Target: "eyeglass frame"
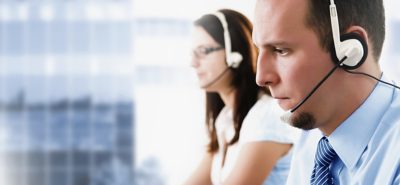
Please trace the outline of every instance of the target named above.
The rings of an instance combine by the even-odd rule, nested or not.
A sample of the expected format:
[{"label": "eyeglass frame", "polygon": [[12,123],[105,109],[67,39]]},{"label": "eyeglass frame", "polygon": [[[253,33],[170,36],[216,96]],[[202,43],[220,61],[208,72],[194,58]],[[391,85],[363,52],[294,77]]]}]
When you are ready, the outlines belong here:
[{"label": "eyeglass frame", "polygon": [[214,47],[212,46],[208,47],[204,46],[200,46],[198,47],[192,51],[192,54],[195,58],[200,59],[201,59],[212,53],[217,51],[222,50],[225,48],[221,46],[214,46]]}]

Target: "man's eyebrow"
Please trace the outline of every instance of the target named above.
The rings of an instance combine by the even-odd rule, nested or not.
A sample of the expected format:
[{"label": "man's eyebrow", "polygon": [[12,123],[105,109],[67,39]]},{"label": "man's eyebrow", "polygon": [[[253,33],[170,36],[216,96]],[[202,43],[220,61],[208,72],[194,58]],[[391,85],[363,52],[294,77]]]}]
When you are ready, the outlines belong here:
[{"label": "man's eyebrow", "polygon": [[257,47],[266,48],[281,46],[282,48],[282,46],[286,46],[290,44],[289,43],[284,41],[272,41],[274,42],[262,43],[261,45],[257,45],[255,44]]},{"label": "man's eyebrow", "polygon": [[252,36],[252,41],[254,45],[258,48],[267,48],[279,46],[285,46],[289,45],[289,43],[283,40],[267,41],[266,42],[262,41],[259,43],[257,43],[255,38],[255,34],[253,31]]}]

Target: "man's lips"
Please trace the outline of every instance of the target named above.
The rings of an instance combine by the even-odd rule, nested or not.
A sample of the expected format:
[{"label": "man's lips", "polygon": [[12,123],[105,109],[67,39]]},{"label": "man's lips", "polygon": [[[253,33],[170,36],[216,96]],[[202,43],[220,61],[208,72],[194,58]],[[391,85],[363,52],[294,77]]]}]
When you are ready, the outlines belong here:
[{"label": "man's lips", "polygon": [[288,97],[274,97],[274,98],[281,107],[286,110],[286,109],[290,109],[291,107],[289,99],[290,100]]},{"label": "man's lips", "polygon": [[288,97],[274,96],[273,97],[274,99],[279,100],[287,100],[290,98]]}]

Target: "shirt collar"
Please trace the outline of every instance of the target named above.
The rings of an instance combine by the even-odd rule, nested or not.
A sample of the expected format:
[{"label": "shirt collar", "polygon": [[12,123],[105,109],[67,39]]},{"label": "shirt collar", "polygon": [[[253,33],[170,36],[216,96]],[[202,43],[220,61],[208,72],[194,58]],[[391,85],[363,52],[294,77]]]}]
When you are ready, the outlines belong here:
[{"label": "shirt collar", "polygon": [[[330,143],[347,168],[352,169],[356,164],[359,159],[366,148],[368,143],[380,121],[384,113],[390,105],[393,93],[393,89],[387,85],[378,82],[373,91],[361,106],[341,124],[340,124],[328,138]],[[382,75],[382,80],[387,81],[387,79]]]}]

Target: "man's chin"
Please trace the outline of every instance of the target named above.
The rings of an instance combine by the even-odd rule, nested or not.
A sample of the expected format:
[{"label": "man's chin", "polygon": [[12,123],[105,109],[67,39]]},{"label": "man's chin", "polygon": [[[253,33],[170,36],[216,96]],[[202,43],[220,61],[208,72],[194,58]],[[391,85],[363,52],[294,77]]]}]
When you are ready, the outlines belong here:
[{"label": "man's chin", "polygon": [[[300,113],[294,112],[296,113],[290,113],[290,115],[291,116],[287,117],[289,115],[285,115],[280,118],[283,120],[284,119],[287,119],[283,121],[288,123],[294,127],[299,128],[305,130],[309,130],[314,129],[316,125],[316,121],[314,116],[313,115],[313,114],[306,112],[298,112]],[[282,117],[286,117],[284,118],[282,118]]]}]

